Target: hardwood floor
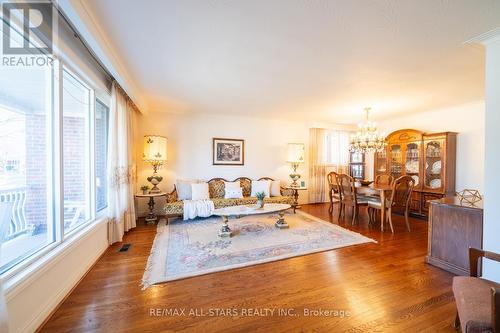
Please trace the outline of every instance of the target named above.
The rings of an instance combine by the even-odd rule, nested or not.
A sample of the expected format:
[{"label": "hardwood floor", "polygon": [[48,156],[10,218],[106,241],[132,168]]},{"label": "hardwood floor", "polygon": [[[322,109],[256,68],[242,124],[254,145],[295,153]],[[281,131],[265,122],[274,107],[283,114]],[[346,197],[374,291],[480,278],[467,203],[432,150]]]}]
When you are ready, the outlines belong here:
[{"label": "hardwood floor", "polygon": [[[165,283],[142,291],[139,286],[155,233],[155,226],[141,225],[126,235],[125,242],[133,244],[128,252],[117,252],[121,244],[112,245],[41,330],[41,332],[240,332],[452,332],[455,309],[451,286],[452,274],[424,263],[427,246],[427,222],[411,218],[412,232],[406,232],[403,218],[395,217],[395,234],[368,226],[366,212],[362,209],[359,226],[350,227],[349,213],[340,225],[377,240],[378,244],[364,244],[248,267]],[[277,310],[271,316],[189,316],[190,309],[207,314],[215,309],[250,309],[261,309],[261,315],[268,309],[293,309],[295,316],[278,315]],[[303,205],[302,210],[333,223],[339,222],[328,214],[328,204]],[[304,309],[344,311],[345,316],[311,316],[304,316]],[[185,309],[185,314],[157,316],[149,314],[156,309]]]}]

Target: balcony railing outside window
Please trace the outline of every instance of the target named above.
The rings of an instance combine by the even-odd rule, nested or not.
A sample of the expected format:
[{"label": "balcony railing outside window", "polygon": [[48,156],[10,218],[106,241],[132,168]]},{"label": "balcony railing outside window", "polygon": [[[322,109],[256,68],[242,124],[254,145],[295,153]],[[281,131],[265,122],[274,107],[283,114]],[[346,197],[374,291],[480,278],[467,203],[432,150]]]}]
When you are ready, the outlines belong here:
[{"label": "balcony railing outside window", "polygon": [[26,221],[25,209],[26,195],[26,189],[23,187],[18,189],[4,190],[0,191],[0,210],[2,211],[0,214],[1,218],[0,222],[1,228],[0,234],[4,242],[14,238],[22,234],[33,231],[34,227],[33,225],[28,225]]}]

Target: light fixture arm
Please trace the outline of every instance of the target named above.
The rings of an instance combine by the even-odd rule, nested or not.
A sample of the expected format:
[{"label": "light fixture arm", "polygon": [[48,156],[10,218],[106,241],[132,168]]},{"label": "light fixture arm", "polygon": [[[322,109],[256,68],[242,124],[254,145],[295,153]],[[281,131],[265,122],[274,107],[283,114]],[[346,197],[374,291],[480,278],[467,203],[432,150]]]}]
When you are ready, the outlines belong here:
[{"label": "light fixture arm", "polygon": [[371,108],[369,107],[367,107],[363,110],[365,110],[365,118],[366,122],[369,122],[370,118],[369,115]]},{"label": "light fixture arm", "polygon": [[154,172],[154,174],[156,174],[158,170],[162,168],[163,162],[161,161],[152,161],[150,162],[153,168]]}]

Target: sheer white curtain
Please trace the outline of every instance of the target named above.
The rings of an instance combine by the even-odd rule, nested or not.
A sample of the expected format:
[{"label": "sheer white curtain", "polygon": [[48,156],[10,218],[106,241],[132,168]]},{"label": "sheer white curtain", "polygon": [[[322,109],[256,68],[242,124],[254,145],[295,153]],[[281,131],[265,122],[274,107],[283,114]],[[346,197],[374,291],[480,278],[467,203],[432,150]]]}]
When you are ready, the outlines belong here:
[{"label": "sheer white curtain", "polygon": [[134,127],[135,109],[121,88],[113,81],[112,90],[112,95],[109,119],[108,150],[108,205],[109,231],[108,235],[110,244],[121,241],[125,232],[136,226],[134,203],[134,194],[136,170],[134,147]]},{"label": "sheer white curtain", "polygon": [[337,130],[328,130],[327,135],[326,153],[329,172],[334,171],[338,173],[342,173],[349,174],[349,150],[350,132]]}]

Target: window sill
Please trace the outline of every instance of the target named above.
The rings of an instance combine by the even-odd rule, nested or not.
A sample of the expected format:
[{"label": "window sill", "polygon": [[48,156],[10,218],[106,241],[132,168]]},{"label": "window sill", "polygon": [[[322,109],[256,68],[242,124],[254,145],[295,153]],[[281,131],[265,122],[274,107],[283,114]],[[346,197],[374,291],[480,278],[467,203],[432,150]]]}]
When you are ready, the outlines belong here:
[{"label": "window sill", "polygon": [[48,270],[65,257],[65,255],[71,251],[71,249],[85,239],[95,231],[97,226],[107,223],[107,218],[99,218],[89,223],[78,230],[62,242],[57,244],[51,244],[36,256],[34,256],[11,271],[7,272],[2,276],[5,295],[7,300],[12,299],[18,293],[31,283],[31,282],[38,274]]}]

